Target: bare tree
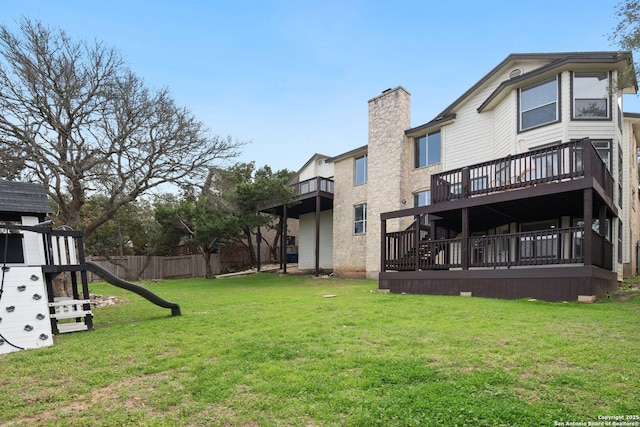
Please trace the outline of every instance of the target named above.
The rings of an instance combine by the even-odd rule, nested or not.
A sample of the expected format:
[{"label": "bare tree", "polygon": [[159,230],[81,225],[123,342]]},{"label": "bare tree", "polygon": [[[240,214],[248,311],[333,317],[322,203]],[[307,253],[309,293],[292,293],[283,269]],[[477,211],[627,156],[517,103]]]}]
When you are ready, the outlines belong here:
[{"label": "bare tree", "polygon": [[[0,26],[0,157],[3,166],[23,166],[22,178],[37,180],[45,184],[62,220],[75,229],[82,228],[88,236],[99,226],[113,217],[118,209],[164,184],[184,185],[203,183],[210,166],[236,156],[242,144],[228,137],[213,136],[187,109],[178,107],[165,89],[155,91],[147,88],[142,80],[130,71],[117,51],[99,42],[73,41],[61,30],[49,28],[38,22],[22,19],[19,32],[13,33],[5,26]],[[103,213],[89,220],[81,217],[81,210],[88,196],[97,193],[107,195]]]}]

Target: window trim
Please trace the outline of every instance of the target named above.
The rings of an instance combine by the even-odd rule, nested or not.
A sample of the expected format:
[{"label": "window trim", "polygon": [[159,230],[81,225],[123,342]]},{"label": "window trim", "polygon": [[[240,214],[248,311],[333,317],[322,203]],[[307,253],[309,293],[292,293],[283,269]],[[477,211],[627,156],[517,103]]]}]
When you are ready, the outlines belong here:
[{"label": "window trim", "polygon": [[[612,170],[613,162],[613,140],[611,139],[601,138],[603,139],[592,139],[590,140],[593,147],[596,151],[607,168],[613,176],[613,168]],[[605,141],[608,145],[608,148],[605,149],[601,147],[600,148],[596,146],[596,143],[604,143]],[[606,160],[599,154],[606,151],[608,155],[608,160]]]},{"label": "window trim", "polygon": [[607,117],[576,117],[575,114],[576,111],[575,106],[575,82],[574,84],[576,74],[597,73],[607,73],[608,85],[608,89],[609,89],[611,84],[612,78],[612,71],[578,71],[576,72],[572,71],[571,74],[570,106],[571,110],[571,120],[576,121],[611,121],[613,113],[612,108],[612,95],[610,90],[608,90],[607,96]]},{"label": "window trim", "polygon": [[[417,191],[413,193],[412,192],[413,198],[413,208],[418,207],[427,206],[431,205],[431,192],[430,188],[425,190]],[[421,194],[424,194],[426,199],[428,199],[428,203],[427,203],[423,205],[419,204],[419,198]]]},{"label": "window trim", "polygon": [[[355,157],[354,160],[354,186],[366,184],[368,181],[368,154],[364,154],[361,156]],[[360,159],[364,159],[364,170],[363,172],[364,176],[364,180],[360,182],[358,180],[358,170],[357,166]]]},{"label": "window trim", "polygon": [[[353,232],[354,235],[362,235],[366,234],[367,228],[367,203],[360,203],[355,205],[353,212],[354,212]],[[357,215],[357,211],[358,207],[363,207],[363,218],[358,219]],[[362,223],[362,231],[358,231],[357,225]]]},{"label": "window trim", "polygon": [[[418,136],[413,138],[413,143],[414,161],[413,163],[414,169],[419,169],[435,165],[442,163],[442,133],[440,128],[438,130]],[[439,152],[438,161],[429,164],[429,137],[436,134],[439,134]],[[419,145],[418,141],[423,138],[425,138],[425,162],[422,166],[420,163],[420,154]]]},{"label": "window trim", "polygon": [[[535,129],[561,122],[561,79],[559,74],[551,78],[545,79],[524,87],[520,87],[517,91],[517,95],[518,123],[517,122],[518,129],[518,133],[526,132]],[[556,116],[555,120],[535,125],[527,128],[523,128],[522,119],[522,91],[537,87],[553,81],[556,81],[556,97],[555,101],[556,105]],[[535,109],[529,109],[524,112],[531,111]],[[547,103],[545,105],[549,105],[552,103]],[[535,107],[540,108],[541,106]]]}]

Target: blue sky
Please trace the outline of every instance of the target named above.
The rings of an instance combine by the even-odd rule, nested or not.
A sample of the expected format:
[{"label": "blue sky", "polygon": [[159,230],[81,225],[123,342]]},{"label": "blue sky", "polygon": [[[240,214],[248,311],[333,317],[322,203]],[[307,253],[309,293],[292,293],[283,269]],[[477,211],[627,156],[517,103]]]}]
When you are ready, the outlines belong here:
[{"label": "blue sky", "polygon": [[[61,28],[76,39],[97,39],[120,50],[132,70],[154,88],[168,87],[177,103],[188,108],[217,135],[229,135],[248,143],[238,161],[255,161],[258,166],[267,164],[274,169],[298,169],[315,153],[337,155],[367,143],[367,101],[388,88],[403,86],[412,94],[412,127],[432,119],[511,53],[617,50],[608,37],[616,23],[615,8],[618,1],[594,0],[541,0],[529,2],[498,1],[278,0],[271,1],[229,0],[140,1],[136,0],[0,0],[0,23],[13,28],[22,16]],[[624,101],[624,111],[640,112],[640,98],[627,94]]]}]

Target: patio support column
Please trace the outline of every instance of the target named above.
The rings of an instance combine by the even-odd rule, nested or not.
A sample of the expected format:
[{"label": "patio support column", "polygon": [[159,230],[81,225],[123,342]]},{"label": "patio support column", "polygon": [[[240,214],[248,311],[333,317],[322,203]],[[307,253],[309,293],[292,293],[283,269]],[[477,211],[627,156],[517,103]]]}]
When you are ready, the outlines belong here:
[{"label": "patio support column", "polygon": [[583,190],[583,241],[583,263],[585,266],[592,265],[592,227],[593,197],[592,190],[588,188]]},{"label": "patio support column", "polygon": [[461,254],[461,264],[463,270],[468,270],[469,265],[469,219],[469,215],[468,208],[462,208],[462,231]]},{"label": "patio support column", "polygon": [[283,274],[287,274],[287,255],[286,251],[287,229],[288,214],[287,211],[287,206],[286,203],[283,207],[283,213],[282,234],[281,247],[282,255],[281,257]]},{"label": "patio support column", "polygon": [[[607,228],[606,223],[607,213],[606,204],[600,204],[598,213],[599,219],[599,230],[598,232],[602,238],[600,239],[601,245],[598,252],[602,254],[601,265],[605,266],[609,265],[610,262],[613,263],[613,259],[609,260],[605,260],[607,252],[606,250],[607,236]],[[613,220],[609,226],[613,227]],[[613,256],[613,251],[611,255]]]},{"label": "patio support column", "polygon": [[315,222],[315,275],[318,276],[320,275],[320,223],[321,201],[318,189],[318,194],[315,198],[316,203]]},{"label": "patio support column", "polygon": [[381,244],[380,249],[381,253],[380,260],[380,272],[384,272],[386,269],[385,270],[386,264],[386,219],[382,219],[381,222],[381,241],[380,239]]}]

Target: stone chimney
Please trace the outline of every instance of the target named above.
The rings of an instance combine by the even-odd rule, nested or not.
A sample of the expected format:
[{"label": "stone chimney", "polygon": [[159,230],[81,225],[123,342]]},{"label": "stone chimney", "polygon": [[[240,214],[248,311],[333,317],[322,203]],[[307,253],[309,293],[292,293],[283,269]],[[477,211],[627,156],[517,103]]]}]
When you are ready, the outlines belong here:
[{"label": "stone chimney", "polygon": [[381,238],[380,213],[411,207],[402,203],[406,177],[406,166],[410,148],[406,142],[404,131],[410,128],[410,93],[400,86],[393,89],[387,89],[380,95],[368,101],[369,126],[368,133],[368,169],[366,266],[367,278],[377,279],[380,268],[380,244]]}]

